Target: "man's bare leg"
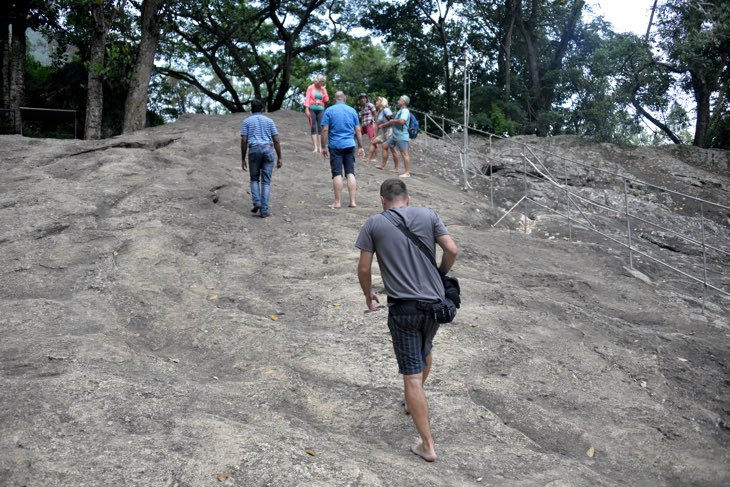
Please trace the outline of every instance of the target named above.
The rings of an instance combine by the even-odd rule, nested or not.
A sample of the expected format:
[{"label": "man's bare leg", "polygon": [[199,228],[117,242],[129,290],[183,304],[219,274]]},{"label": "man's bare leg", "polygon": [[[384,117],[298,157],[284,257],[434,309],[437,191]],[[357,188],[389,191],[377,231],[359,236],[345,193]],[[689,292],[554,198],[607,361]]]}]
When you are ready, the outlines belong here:
[{"label": "man's bare leg", "polygon": [[[432,355],[430,354],[425,357],[426,364],[422,373],[422,385],[424,385],[429,375],[431,369],[432,361]],[[407,402],[404,400],[403,404],[405,413],[410,414],[409,408]]]},{"label": "man's bare leg", "polygon": [[399,176],[400,177],[410,177],[410,168],[411,164],[409,152],[408,151],[404,151],[400,153],[403,157],[405,169],[404,173]]},{"label": "man's bare leg", "polygon": [[349,173],[351,174],[347,174],[347,183],[349,198],[349,208],[356,208],[356,180],[354,174]]},{"label": "man's bare leg", "polygon": [[422,373],[422,384],[426,385],[425,384],[425,383],[430,373],[431,368],[432,364],[432,355],[430,354],[425,357],[426,365]]},{"label": "man's bare leg", "polygon": [[418,455],[426,461],[431,462],[435,460],[436,456],[433,439],[430,430],[428,405],[423,387],[423,373],[418,374],[404,375],[404,392],[406,401],[409,406],[410,413],[420,437],[420,441],[411,446],[411,451]]},{"label": "man's bare leg", "polygon": [[341,175],[333,177],[332,181],[333,185],[334,195],[335,198],[333,203],[328,208],[336,209],[341,208],[341,200],[343,188],[343,179]]}]

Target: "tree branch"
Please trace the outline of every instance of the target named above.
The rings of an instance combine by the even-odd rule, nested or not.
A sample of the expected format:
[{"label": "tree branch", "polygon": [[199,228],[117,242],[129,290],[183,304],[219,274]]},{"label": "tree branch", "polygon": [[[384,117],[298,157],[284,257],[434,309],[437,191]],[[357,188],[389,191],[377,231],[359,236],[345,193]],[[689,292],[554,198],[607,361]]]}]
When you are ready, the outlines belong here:
[{"label": "tree branch", "polygon": [[183,72],[171,69],[172,68],[156,68],[157,71],[168,76],[185,82],[196,87],[200,91],[212,99],[220,103],[231,112],[234,113],[238,111],[236,104],[219,94],[209,89],[205,86],[194,76],[188,73]]}]

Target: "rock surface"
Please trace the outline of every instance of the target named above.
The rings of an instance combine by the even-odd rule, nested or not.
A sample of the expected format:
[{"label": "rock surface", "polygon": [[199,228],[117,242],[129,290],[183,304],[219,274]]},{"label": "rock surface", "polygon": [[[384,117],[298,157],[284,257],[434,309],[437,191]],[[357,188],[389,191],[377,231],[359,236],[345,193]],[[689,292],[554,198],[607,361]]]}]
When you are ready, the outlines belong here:
[{"label": "rock surface", "polygon": [[[338,485],[707,485],[730,485],[730,302],[720,294],[709,294],[703,314],[700,288],[654,265],[635,263],[642,280],[627,268],[627,253],[587,231],[567,242],[565,222],[529,207],[531,236],[518,232],[519,218],[491,228],[502,212],[489,206],[489,184],[475,179],[476,191],[461,192],[455,165],[444,163],[449,150],[442,142],[419,137],[413,150],[413,177],[408,181],[414,205],[431,207],[439,212],[462,250],[453,273],[461,280],[464,304],[454,324],[442,327],[435,341],[433,373],[427,387],[439,460],[427,465],[407,450],[416,431],[400,407],[402,389],[387,330],[385,309],[368,314],[357,283],[355,237],[366,217],[380,210],[377,189],[387,174],[367,166],[358,166],[358,209],[328,210],[331,194],[328,164],[310,151],[304,115],[282,111],[272,114],[283,137],[284,167],[273,174],[272,217],[263,220],[250,215],[246,180],[240,171],[237,116],[189,116],[173,124],[107,140],[90,142],[0,137],[0,390],[0,485]],[[630,158],[642,153],[560,139],[539,142],[592,157],[657,185],[681,184],[669,172],[716,183],[710,196],[720,203],[729,186],[722,155],[704,156],[707,167],[691,166],[672,156],[671,169],[640,172]],[[522,177],[504,156],[488,155],[513,173],[495,176],[497,206],[507,209],[518,200]],[[720,211],[710,215],[713,238],[727,249],[728,223]],[[727,261],[720,254],[711,261],[718,286],[727,286]],[[558,198],[536,179],[530,185],[549,202]],[[685,255],[647,242],[652,251]],[[595,190],[574,173],[574,186]],[[646,162],[663,168],[654,151]]]}]

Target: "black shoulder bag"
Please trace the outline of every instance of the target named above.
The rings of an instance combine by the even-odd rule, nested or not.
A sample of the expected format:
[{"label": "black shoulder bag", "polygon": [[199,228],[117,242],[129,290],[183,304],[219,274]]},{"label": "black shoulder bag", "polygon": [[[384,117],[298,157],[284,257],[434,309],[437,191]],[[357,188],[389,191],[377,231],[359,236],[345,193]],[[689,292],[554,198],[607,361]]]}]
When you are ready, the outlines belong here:
[{"label": "black shoulder bag", "polygon": [[446,275],[441,275],[434,257],[427,245],[408,229],[404,221],[399,214],[397,218],[388,209],[381,214],[401,231],[410,241],[424,253],[442,278],[445,294],[445,298],[438,303],[433,303],[432,308],[437,322],[442,323],[449,323],[453,321],[456,315],[456,309],[460,307],[460,287],[457,279]]}]

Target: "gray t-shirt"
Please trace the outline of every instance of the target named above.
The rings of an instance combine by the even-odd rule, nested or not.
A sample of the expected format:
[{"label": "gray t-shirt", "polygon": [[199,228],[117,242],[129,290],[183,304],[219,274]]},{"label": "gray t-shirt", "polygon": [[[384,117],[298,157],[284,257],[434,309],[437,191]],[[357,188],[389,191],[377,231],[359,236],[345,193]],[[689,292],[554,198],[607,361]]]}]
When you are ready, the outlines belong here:
[{"label": "gray t-shirt", "polygon": [[[443,283],[437,270],[420,249],[415,246],[403,233],[381,214],[370,216],[363,226],[355,243],[356,247],[362,250],[375,253],[387,295],[394,299],[429,301],[435,302],[444,298]],[[436,247],[435,238],[449,233],[436,212],[428,208],[402,207],[391,210],[404,217],[407,227],[428,246],[434,256]]]}]

